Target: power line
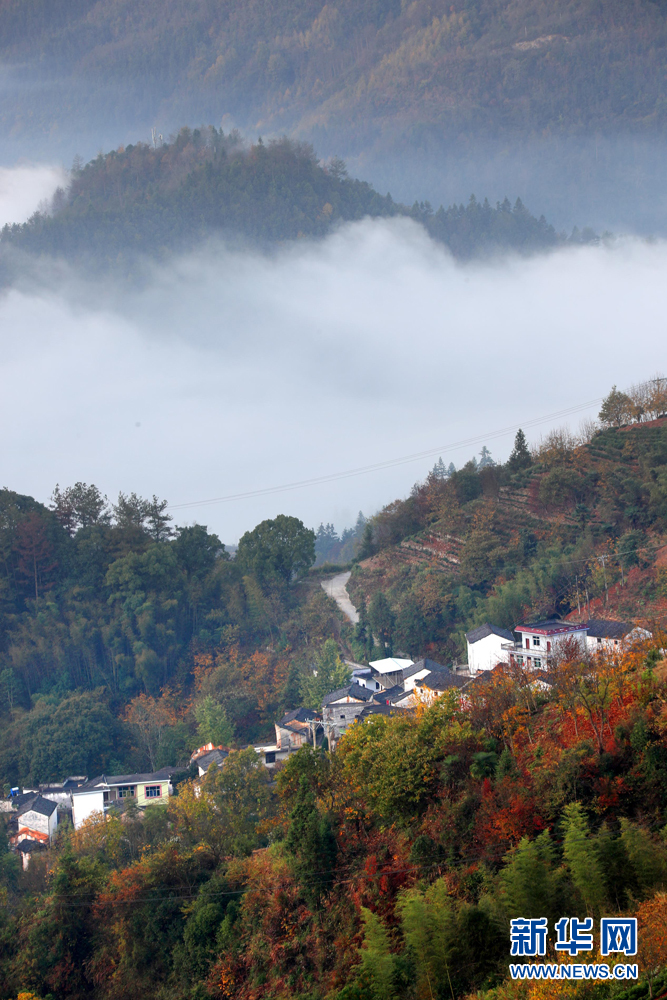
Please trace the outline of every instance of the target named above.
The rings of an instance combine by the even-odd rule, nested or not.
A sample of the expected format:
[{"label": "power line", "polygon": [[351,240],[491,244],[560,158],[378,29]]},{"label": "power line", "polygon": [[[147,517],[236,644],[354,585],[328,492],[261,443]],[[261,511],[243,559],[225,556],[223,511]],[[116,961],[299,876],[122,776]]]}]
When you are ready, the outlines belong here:
[{"label": "power line", "polygon": [[466,448],[505,436],[522,428],[530,428],[557,419],[576,414],[602,402],[604,397],[599,397],[552,413],[493,431],[412,454],[357,468],[285,484],[236,493],[209,499],[169,505],[168,509],[177,510],[231,502],[292,491],[364,475],[412,463],[441,454]]},{"label": "power line", "polygon": [[[67,901],[69,906],[112,906],[143,905],[149,902],[175,902],[196,900],[203,889],[207,899],[242,895],[248,892],[272,893],[283,883],[279,881],[270,885],[254,883],[250,880],[243,888],[206,892],[207,883],[201,883],[197,891],[185,893],[175,892],[171,895],[153,895],[130,899],[111,898],[104,900],[97,898],[97,894],[59,893],[49,894],[44,897],[46,900]],[[347,878],[338,878],[328,883],[330,887],[350,884],[361,879],[375,879],[397,875],[431,871],[446,866],[448,870],[460,869],[479,861],[479,857],[470,855],[459,859],[455,862],[443,860],[426,864],[413,864],[408,867],[384,869],[371,873],[362,870]],[[320,883],[320,879],[298,876],[299,885],[315,885]],[[306,876],[331,875],[335,869],[325,869],[302,873]],[[501,861],[507,852],[492,854],[492,860]],[[348,871],[357,866],[351,863],[336,870],[343,872]],[[165,887],[163,892],[168,893],[170,888]],[[81,897],[88,895],[88,900]]]}]

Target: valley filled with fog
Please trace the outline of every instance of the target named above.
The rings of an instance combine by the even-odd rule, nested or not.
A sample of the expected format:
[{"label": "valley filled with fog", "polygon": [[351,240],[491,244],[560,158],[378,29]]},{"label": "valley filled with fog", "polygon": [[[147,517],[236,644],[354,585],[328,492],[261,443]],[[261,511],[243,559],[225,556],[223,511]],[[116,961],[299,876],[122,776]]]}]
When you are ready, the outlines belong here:
[{"label": "valley filled with fog", "polygon": [[[27,266],[0,295],[5,482],[46,502],[56,482],[93,481],[112,498],[119,490],[160,495],[181,504],[267,488],[357,468],[440,447],[446,463],[464,464],[479,447],[449,448],[460,440],[487,434],[493,457],[505,460],[513,442],[513,430],[494,442],[492,432],[595,399],[620,375],[629,383],[652,370],[664,339],[666,244],[630,239],[557,250],[527,258],[514,255],[461,264],[410,219],[369,219],[344,225],[321,241],[300,240],[269,252],[233,249],[212,238],[196,252],[145,263],[142,282],[85,274],[70,264],[42,259]],[[178,523],[200,520],[230,543],[262,519],[286,509],[315,527],[322,519],[343,526],[353,523],[360,508],[368,515],[425,475],[438,454],[433,459],[283,494],[176,511]],[[4,171],[0,202],[8,222],[10,211],[2,189],[28,214],[62,179],[57,171]],[[531,431],[534,439],[549,429],[548,422]],[[593,401],[585,416],[595,416],[599,405]]]}]

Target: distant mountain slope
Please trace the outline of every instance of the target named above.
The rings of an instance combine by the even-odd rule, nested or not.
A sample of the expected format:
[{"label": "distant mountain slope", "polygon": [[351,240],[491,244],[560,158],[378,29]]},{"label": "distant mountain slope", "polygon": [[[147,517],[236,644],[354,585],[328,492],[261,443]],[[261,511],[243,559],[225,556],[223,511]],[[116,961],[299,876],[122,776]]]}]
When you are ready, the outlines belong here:
[{"label": "distant mountain slope", "polygon": [[[532,456],[517,448],[507,464],[478,466],[474,460],[450,475],[434,472],[422,483],[417,483],[408,498],[388,505],[367,523],[361,562],[355,567],[348,589],[357,608],[368,609],[373,634],[383,631],[393,649],[444,659],[463,655],[465,630],[487,621],[511,629],[519,620],[574,613],[605,617],[664,621],[667,607],[667,417],[623,427],[609,426],[580,445],[566,433],[554,432]],[[661,413],[667,408],[664,379],[657,405]]]},{"label": "distant mountain slope", "polygon": [[373,217],[406,216],[422,223],[433,237],[446,244],[458,257],[469,257],[481,251],[506,250],[525,252],[548,249],[564,241],[543,218],[534,218],[519,201],[513,208],[507,201],[495,208],[472,200],[467,205],[434,211],[428,203],[415,203],[411,209],[377,193],[368,183],[348,178],[344,163],[338,158],[322,166],[310,146],[285,139],[246,147],[237,139],[211,127],[197,130],[182,129],[173,143],[152,147],[142,143],[99,156],[83,168],[74,171],[68,192],[57,191],[51,214],[37,213],[24,225],[5,226],[1,235],[1,247],[78,259],[116,262],[119,258],[193,247],[210,235],[221,234],[248,242],[269,244],[304,237],[321,237],[341,222]]},{"label": "distant mountain slope", "polygon": [[285,2],[213,0],[96,0],[1,0],[0,5],[0,59],[5,77],[0,117],[8,135],[68,129],[77,118],[99,127],[103,120],[137,124],[149,121],[220,120],[227,114],[243,127],[271,130],[289,129],[319,142],[323,134],[352,141],[362,150],[381,136],[384,143],[407,137],[416,145],[474,135],[519,137],[590,132],[664,130],[667,119],[664,72],[667,48],[667,5],[653,0],[511,0],[349,0]]}]

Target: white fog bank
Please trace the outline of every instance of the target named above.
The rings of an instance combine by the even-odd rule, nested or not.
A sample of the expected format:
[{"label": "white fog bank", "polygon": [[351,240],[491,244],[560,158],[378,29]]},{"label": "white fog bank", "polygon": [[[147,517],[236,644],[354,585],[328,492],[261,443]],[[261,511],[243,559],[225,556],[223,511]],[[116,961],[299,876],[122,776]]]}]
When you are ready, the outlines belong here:
[{"label": "white fog bank", "polygon": [[65,186],[67,182],[66,172],[60,168],[40,165],[8,168],[0,167],[0,227],[6,224],[21,223],[27,220],[38,208],[40,203],[50,200],[58,186]]},{"label": "white fog bank", "polygon": [[[219,244],[156,269],[143,291],[85,285],[75,274],[62,288],[14,288],[0,297],[1,411],[4,427],[3,485],[46,501],[56,483],[93,482],[114,498],[119,490],[164,496],[176,504],[269,487],[379,462],[530,420],[606,394],[614,382],[621,386],[650,376],[664,364],[667,318],[667,245],[628,241],[613,248],[577,248],[529,259],[459,265],[412,222],[397,220],[350,224],[320,244],[303,243],[270,257],[229,251]],[[198,519],[230,543],[263,518],[290,512],[314,527],[322,520],[341,526],[403,494],[431,468],[436,456],[414,464],[284,494],[177,512],[178,524]],[[511,449],[513,434],[488,443],[495,458],[504,459]],[[460,467],[480,446],[441,452]]]}]

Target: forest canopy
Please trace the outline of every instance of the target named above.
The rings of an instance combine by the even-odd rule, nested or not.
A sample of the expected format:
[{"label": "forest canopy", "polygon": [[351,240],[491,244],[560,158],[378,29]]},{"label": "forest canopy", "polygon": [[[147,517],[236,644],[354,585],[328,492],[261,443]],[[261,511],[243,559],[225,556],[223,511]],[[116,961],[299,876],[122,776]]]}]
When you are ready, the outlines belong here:
[{"label": "forest canopy", "polygon": [[[467,204],[434,210],[428,202],[416,202],[410,208],[376,192],[369,183],[349,178],[344,162],[337,158],[320,164],[311,146],[285,139],[245,146],[238,136],[209,127],[192,130],[184,127],[169,143],[153,146],[143,143],[112,151],[73,171],[69,188],[56,192],[50,212],[37,212],[27,223],[4,226],[0,244],[6,256],[10,249],[70,258],[83,263],[91,259],[116,265],[140,255],[162,255],[168,250],[194,248],[215,234],[244,245],[264,246],[305,237],[323,237],[341,223],[366,218],[411,217],[460,258],[501,250],[528,253],[552,248],[565,242],[543,218],[535,218],[519,200],[512,206],[507,199],[493,207],[472,197]],[[593,232],[573,233],[574,243],[596,238]]]}]

